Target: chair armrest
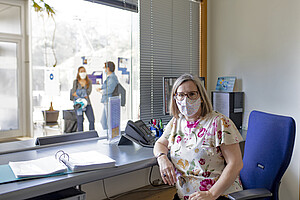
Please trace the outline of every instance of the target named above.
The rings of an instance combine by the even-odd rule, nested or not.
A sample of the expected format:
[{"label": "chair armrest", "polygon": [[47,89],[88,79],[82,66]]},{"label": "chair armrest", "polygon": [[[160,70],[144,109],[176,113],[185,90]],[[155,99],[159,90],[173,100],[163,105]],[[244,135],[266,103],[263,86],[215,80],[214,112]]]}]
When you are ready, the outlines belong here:
[{"label": "chair armrest", "polygon": [[228,198],[232,200],[246,200],[251,199],[264,198],[272,196],[272,193],[268,190],[264,188],[258,188],[256,189],[250,189],[244,190],[237,192],[232,193],[228,195]]}]

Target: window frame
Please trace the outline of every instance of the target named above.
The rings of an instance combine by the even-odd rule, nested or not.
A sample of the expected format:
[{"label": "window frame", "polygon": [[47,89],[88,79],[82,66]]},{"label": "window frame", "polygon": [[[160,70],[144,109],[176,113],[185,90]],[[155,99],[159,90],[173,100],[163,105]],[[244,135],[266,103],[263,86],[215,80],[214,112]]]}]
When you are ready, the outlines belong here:
[{"label": "window frame", "polygon": [[28,57],[29,53],[26,53],[26,44],[28,51],[28,36],[26,38],[28,17],[27,18],[28,4],[28,0],[16,1],[18,0],[0,0],[0,4],[6,4],[14,6],[20,6],[21,16],[20,14],[21,34],[4,33],[0,33],[0,41],[5,42],[16,43],[17,49],[17,78],[18,76],[17,84],[18,106],[18,118],[19,120],[18,129],[1,131],[0,134],[0,139],[9,139],[17,137],[31,136],[32,132],[31,125],[30,127],[31,121],[30,87],[30,70],[29,66]]},{"label": "window frame", "polygon": [[[207,0],[202,0],[202,2],[198,5],[200,6],[199,11],[199,35],[199,39],[200,43],[199,48],[199,76],[201,77],[205,77],[206,82],[208,82],[207,79]],[[207,84],[205,84],[205,88],[207,89]]]}]

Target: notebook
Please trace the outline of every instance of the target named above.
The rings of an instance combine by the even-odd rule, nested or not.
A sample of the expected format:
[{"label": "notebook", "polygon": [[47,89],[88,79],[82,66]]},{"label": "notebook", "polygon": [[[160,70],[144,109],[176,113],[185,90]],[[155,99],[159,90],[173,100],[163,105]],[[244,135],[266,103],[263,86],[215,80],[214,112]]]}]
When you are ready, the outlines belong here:
[{"label": "notebook", "polygon": [[96,151],[81,152],[69,154],[61,150],[54,154],[56,155],[41,158],[32,160],[16,162],[9,162],[9,165],[13,172],[16,178],[35,177],[47,176],[59,174],[64,173],[70,173],[75,172],[92,170],[106,168],[115,166],[115,160],[111,159],[111,158]]}]

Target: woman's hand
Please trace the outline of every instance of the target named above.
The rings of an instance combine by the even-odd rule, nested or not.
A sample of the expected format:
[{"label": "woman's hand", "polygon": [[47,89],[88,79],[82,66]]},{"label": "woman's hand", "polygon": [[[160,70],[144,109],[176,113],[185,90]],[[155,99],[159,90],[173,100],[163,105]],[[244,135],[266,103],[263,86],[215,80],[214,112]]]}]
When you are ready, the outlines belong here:
[{"label": "woman's hand", "polygon": [[101,88],[96,88],[96,91],[99,92],[101,91]]},{"label": "woman's hand", "polygon": [[160,170],[161,176],[165,184],[174,185],[176,182],[176,176],[173,164],[172,163],[168,158],[166,155],[163,155],[157,158],[157,159]]},{"label": "woman's hand", "polygon": [[72,95],[75,97],[78,97],[75,91]]},{"label": "woman's hand", "polygon": [[215,199],[210,191],[199,191],[201,192],[196,192],[190,195],[188,200],[215,200],[216,198]]}]

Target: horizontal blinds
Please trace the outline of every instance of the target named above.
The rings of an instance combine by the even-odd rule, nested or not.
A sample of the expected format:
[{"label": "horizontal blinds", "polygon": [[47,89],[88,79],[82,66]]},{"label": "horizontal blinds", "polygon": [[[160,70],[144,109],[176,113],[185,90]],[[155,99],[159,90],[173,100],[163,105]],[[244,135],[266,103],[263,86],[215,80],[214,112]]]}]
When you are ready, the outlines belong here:
[{"label": "horizontal blinds", "polygon": [[123,9],[135,12],[138,12],[138,0],[84,0],[87,1],[92,2],[114,7]]},{"label": "horizontal blinds", "polygon": [[147,122],[152,118],[161,118],[165,124],[172,118],[164,114],[163,105],[163,77],[177,77],[184,73],[188,73],[199,74],[199,47],[199,4],[193,3],[186,0],[140,0],[140,7],[140,89],[140,113],[141,119]]}]

